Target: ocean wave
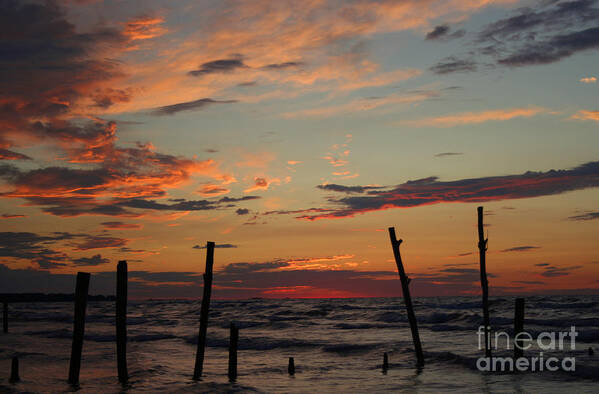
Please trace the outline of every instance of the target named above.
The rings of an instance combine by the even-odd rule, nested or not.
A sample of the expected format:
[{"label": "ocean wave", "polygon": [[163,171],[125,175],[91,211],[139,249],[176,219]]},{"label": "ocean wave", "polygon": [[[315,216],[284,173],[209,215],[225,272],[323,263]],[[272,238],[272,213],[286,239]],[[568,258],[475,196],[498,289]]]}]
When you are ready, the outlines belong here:
[{"label": "ocean wave", "polygon": [[342,356],[346,355],[366,353],[377,348],[383,345],[379,343],[371,344],[357,344],[341,343],[343,344],[328,345],[323,347],[322,350],[326,352],[330,352],[335,353]]}]

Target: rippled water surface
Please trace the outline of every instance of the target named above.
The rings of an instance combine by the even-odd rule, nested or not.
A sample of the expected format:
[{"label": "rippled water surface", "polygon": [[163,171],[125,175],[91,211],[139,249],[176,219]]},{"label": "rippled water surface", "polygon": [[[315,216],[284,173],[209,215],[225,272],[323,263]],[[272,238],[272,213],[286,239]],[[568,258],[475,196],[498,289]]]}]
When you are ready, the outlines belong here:
[{"label": "rippled water surface", "polygon": [[[555,392],[567,390],[574,392],[599,392],[599,354],[588,355],[589,346],[599,350],[599,296],[531,297],[526,299],[525,330],[535,336],[544,331],[555,332],[569,330],[573,324],[578,332],[576,348],[544,352],[545,357],[575,357],[576,371],[508,373],[485,373],[477,370],[476,361],[479,356],[477,329],[481,322],[479,299],[466,297],[415,298],[415,307],[427,363],[421,371],[415,368],[409,328],[402,298],[279,300],[256,299],[239,301],[212,301],[203,381],[192,382],[200,305],[199,301],[147,301],[130,303],[128,318],[128,357],[130,380],[127,391],[204,392],[310,392],[364,392],[368,391],[443,392]],[[0,392],[61,392],[73,390],[66,382],[70,353],[73,303],[34,303],[30,304],[11,304],[10,334],[0,336]],[[120,392],[124,389],[117,383],[114,335],[114,302],[89,302],[79,390],[83,392]],[[491,299],[492,328],[512,333],[514,298]],[[233,320],[239,327],[239,374],[236,384],[227,381],[228,327]],[[13,355],[19,356],[22,381],[14,386],[8,383],[10,360]],[[287,375],[287,359],[295,357],[296,376]],[[390,369],[383,375],[381,367],[384,352],[389,353]],[[528,354],[539,354],[536,346]]]}]

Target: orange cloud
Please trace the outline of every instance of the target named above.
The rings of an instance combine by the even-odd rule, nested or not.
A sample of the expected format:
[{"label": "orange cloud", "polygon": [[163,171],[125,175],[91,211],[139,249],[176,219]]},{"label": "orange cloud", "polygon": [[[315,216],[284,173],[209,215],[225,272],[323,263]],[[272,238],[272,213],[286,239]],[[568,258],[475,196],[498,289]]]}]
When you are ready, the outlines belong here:
[{"label": "orange cloud", "polygon": [[160,17],[141,17],[143,18],[134,19],[127,22],[122,33],[131,40],[144,40],[165,35],[168,31],[166,28],[162,26],[164,19]]},{"label": "orange cloud", "polygon": [[391,110],[394,105],[400,105],[423,101],[438,96],[438,92],[431,91],[405,95],[391,95],[384,97],[372,97],[353,100],[347,103],[333,106],[321,106],[309,109],[301,110],[282,114],[283,118],[328,117],[341,114],[352,114],[379,109]]},{"label": "orange cloud", "polygon": [[436,127],[451,127],[461,125],[483,123],[489,121],[501,121],[508,120],[519,117],[531,117],[547,111],[543,108],[516,108],[512,109],[493,110],[478,112],[469,112],[452,115],[422,119],[410,121],[403,121],[402,124],[419,127],[427,126]]},{"label": "orange cloud", "polygon": [[582,78],[578,81],[587,84],[597,83],[597,78],[595,77],[585,77],[583,78]]},{"label": "orange cloud", "polygon": [[255,177],[254,180],[254,185],[244,190],[245,193],[247,193],[260,190],[267,190],[271,184],[280,184],[281,182],[279,178],[273,178],[269,180],[264,177]]},{"label": "orange cloud", "polygon": [[597,122],[599,122],[599,111],[580,110],[575,114],[571,117],[571,119],[584,120],[591,120]]},{"label": "orange cloud", "polygon": [[227,194],[231,191],[228,189],[219,185],[211,184],[205,184],[207,185],[202,185],[198,191],[197,192],[201,195],[205,197],[213,197],[222,195]]}]

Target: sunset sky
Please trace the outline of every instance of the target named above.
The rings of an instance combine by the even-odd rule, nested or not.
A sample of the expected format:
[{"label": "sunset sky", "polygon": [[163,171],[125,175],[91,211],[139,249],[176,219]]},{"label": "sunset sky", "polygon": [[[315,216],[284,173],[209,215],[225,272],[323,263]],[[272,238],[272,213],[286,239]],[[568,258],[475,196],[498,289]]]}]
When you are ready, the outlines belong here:
[{"label": "sunset sky", "polygon": [[215,298],[396,296],[402,294],[386,228],[393,226],[404,241],[400,249],[416,296],[479,294],[476,206],[485,206],[489,248],[487,259],[491,294],[599,293],[599,1],[384,0],[226,1],[91,0],[33,1],[0,0],[0,292],[73,292],[76,271],[92,272],[90,293],[112,294],[117,260],[128,260],[131,297],[200,297],[206,240],[216,242],[214,292]]}]

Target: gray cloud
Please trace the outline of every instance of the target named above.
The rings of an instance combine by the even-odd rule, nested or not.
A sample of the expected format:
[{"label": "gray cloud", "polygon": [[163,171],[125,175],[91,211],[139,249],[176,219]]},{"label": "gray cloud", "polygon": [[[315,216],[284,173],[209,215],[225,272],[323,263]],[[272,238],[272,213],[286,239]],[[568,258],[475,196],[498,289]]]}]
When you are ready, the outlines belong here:
[{"label": "gray cloud", "polygon": [[467,59],[460,59],[452,56],[443,59],[436,64],[431,67],[430,66],[430,70],[435,73],[440,75],[459,72],[472,72],[478,70],[477,64],[475,61]]},{"label": "gray cloud", "polygon": [[[568,170],[552,170],[544,172],[527,172],[517,175],[494,176],[443,182],[436,177],[430,177],[406,182],[402,184],[378,190],[364,190],[360,196],[350,196],[339,198],[332,197],[328,200],[337,208],[321,208],[322,212],[298,216],[298,218],[309,219],[350,217],[356,214],[377,210],[395,208],[407,208],[438,203],[457,202],[479,202],[538,197],[558,194],[570,191],[591,188],[599,186],[599,162],[590,162]],[[360,193],[360,187],[351,186],[353,192]],[[345,192],[342,187],[339,192]]]},{"label": "gray cloud", "polygon": [[[511,67],[520,67],[553,63],[574,55],[580,52],[599,49],[599,27],[596,23],[599,19],[599,11],[596,0],[575,0],[573,1],[539,1],[535,6],[517,9],[509,16],[488,24],[478,33],[474,43],[475,49],[469,53],[468,57],[476,55],[489,58],[493,64]],[[469,72],[477,70],[472,60],[464,61],[454,56],[443,60],[431,68],[434,73],[443,74],[455,72]],[[436,33],[441,37],[447,32],[441,27]]]},{"label": "gray cloud", "polygon": [[166,115],[172,115],[184,111],[196,111],[202,109],[207,106],[211,105],[220,104],[228,104],[237,103],[237,100],[216,100],[209,98],[204,98],[196,100],[187,102],[183,102],[156,108],[152,112],[153,115],[161,116]]},{"label": "gray cloud", "polygon": [[595,211],[593,212],[589,212],[582,214],[568,217],[569,220],[582,221],[587,221],[592,220],[599,219],[599,211]]},{"label": "gray cloud", "polygon": [[203,76],[208,74],[219,73],[227,73],[235,71],[236,69],[245,68],[247,67],[240,58],[231,58],[229,59],[221,59],[208,62],[204,63],[196,70],[189,71],[188,74],[195,77]]},{"label": "gray cloud", "polygon": [[446,40],[458,38],[462,37],[466,34],[464,30],[458,30],[450,34],[451,27],[447,25],[438,25],[431,31],[426,35],[426,40]]},{"label": "gray cloud", "polygon": [[534,249],[538,249],[541,247],[535,246],[515,246],[517,247],[513,247],[501,250],[501,252],[522,252],[529,251]]},{"label": "gray cloud", "polygon": [[[226,243],[224,244],[215,244],[215,248],[237,248],[237,245],[229,244],[230,243]],[[197,245],[193,246],[193,249],[205,249],[208,247],[205,245]]]},{"label": "gray cloud", "polygon": [[95,266],[109,263],[111,261],[107,258],[103,258],[100,254],[96,254],[91,257],[84,257],[72,260],[75,265],[80,266]]}]

